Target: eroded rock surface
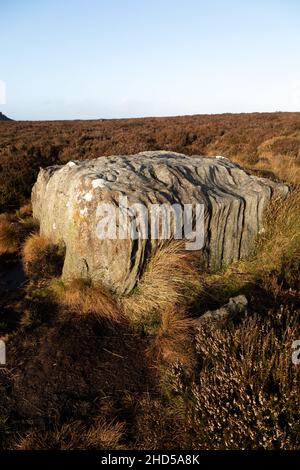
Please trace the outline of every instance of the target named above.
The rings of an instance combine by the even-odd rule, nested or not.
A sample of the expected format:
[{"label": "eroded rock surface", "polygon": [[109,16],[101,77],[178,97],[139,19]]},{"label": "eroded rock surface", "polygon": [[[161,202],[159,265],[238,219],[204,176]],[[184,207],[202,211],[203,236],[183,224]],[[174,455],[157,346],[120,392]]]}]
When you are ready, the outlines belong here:
[{"label": "eroded rock surface", "polygon": [[215,326],[226,325],[229,321],[234,319],[239,316],[240,317],[246,315],[247,311],[248,302],[247,298],[243,295],[238,295],[238,296],[230,298],[228,303],[220,308],[213,311],[207,311],[200,317],[195,322],[200,326],[208,323]]},{"label": "eroded rock surface", "polygon": [[250,175],[234,163],[223,157],[186,156],[181,154],[162,151],[140,153],[136,155],[101,157],[95,160],[70,162],[63,166],[55,166],[41,170],[32,192],[33,215],[40,221],[41,233],[49,238],[55,243],[63,241],[66,246],[66,256],[63,273],[64,278],[90,277],[103,283],[120,294],[129,293],[137,283],[149,254],[157,246],[158,240],[136,239],[99,239],[99,204],[107,203],[118,207],[120,195],[128,197],[128,204],[141,203],[148,207],[152,204],[182,204],[201,203],[204,207],[204,224],[205,244],[202,251],[208,267],[214,269],[243,257],[251,251],[257,234],[262,228],[263,211],[270,200],[275,194],[285,196],[288,192],[287,186],[262,178]]}]

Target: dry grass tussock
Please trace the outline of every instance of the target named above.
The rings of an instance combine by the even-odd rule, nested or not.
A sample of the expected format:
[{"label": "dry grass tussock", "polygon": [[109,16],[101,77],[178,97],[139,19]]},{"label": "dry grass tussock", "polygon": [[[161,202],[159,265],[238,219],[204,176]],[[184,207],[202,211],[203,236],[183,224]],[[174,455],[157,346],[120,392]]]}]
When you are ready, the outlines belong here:
[{"label": "dry grass tussock", "polygon": [[53,429],[43,432],[30,432],[18,440],[13,449],[20,450],[101,450],[110,449],[114,450],[123,448],[120,442],[122,438],[124,430],[124,425],[119,422],[108,422],[103,419],[99,418],[89,427],[78,421],[76,421],[58,426],[54,426]]},{"label": "dry grass tussock", "polygon": [[192,301],[200,290],[199,276],[195,253],[184,250],[184,241],[172,241],[161,246],[153,255],[148,262],[146,269],[135,291],[128,297],[123,299],[123,305],[125,312],[129,314],[132,319],[142,319],[154,312],[162,312],[169,308],[186,305]]},{"label": "dry grass tussock", "polygon": [[66,284],[60,280],[52,283],[52,288],[57,301],[66,306],[79,315],[93,315],[100,319],[116,322],[120,322],[123,317],[122,313],[117,303],[109,292],[100,285],[94,285],[87,280],[81,279],[75,279]]},{"label": "dry grass tussock", "polygon": [[291,184],[296,185],[300,183],[300,164],[299,159],[292,158],[288,156],[280,155],[272,155],[259,159],[252,163],[248,161],[246,156],[241,157],[237,155],[232,157],[232,161],[236,162],[243,168],[255,173],[256,172],[261,173],[261,176],[274,178]]},{"label": "dry grass tussock", "polygon": [[167,309],[161,316],[161,322],[149,349],[150,356],[159,367],[163,365],[169,366],[178,363],[189,367],[193,361],[193,343],[195,323],[193,319],[187,316],[185,312],[182,310]]},{"label": "dry grass tussock", "polygon": [[22,249],[22,257],[24,269],[27,274],[31,279],[36,280],[48,278],[61,274],[64,258],[64,247],[54,244],[44,236],[37,233],[32,233],[26,240]]},{"label": "dry grass tussock", "polygon": [[25,265],[33,262],[40,253],[46,251],[50,244],[50,241],[45,237],[39,234],[34,234],[27,238],[25,245],[24,243],[24,245],[22,250],[23,260],[25,264]]},{"label": "dry grass tussock", "polygon": [[293,260],[299,264],[300,260],[300,187],[295,187],[291,192],[289,196],[285,199],[281,199],[273,200],[266,212],[265,219],[265,230],[258,240],[257,249],[257,253],[255,261],[257,265],[260,263],[265,271],[282,270],[284,263],[289,262]]},{"label": "dry grass tussock", "polygon": [[0,255],[6,253],[14,253],[18,252],[22,244],[28,235],[37,231],[38,227],[38,224],[36,220],[32,218],[29,206],[26,206],[11,214],[8,213],[0,214]]},{"label": "dry grass tussock", "polygon": [[299,161],[286,156],[272,156],[258,162],[255,166],[256,169],[265,170],[270,170],[275,174],[276,178],[287,182],[293,184],[300,184],[300,165]]}]

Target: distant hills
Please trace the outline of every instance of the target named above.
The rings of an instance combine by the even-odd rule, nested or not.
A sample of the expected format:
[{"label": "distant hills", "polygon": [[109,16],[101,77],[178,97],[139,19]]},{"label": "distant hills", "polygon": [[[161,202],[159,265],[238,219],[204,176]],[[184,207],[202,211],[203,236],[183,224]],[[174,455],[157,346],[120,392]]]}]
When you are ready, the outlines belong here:
[{"label": "distant hills", "polygon": [[11,119],[6,116],[1,112],[0,113],[0,121],[10,121]]}]

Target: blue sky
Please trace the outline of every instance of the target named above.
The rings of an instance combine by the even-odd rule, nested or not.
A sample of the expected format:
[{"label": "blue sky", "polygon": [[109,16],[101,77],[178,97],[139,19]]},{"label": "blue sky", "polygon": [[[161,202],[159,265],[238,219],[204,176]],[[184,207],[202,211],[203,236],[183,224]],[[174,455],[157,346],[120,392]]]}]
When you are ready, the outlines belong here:
[{"label": "blue sky", "polygon": [[0,110],[15,119],[77,119],[175,115],[184,114],[265,111],[300,111],[300,4],[299,0],[126,0],[11,0],[0,2],[1,35],[0,58],[0,79],[6,83],[6,104],[0,106]]}]

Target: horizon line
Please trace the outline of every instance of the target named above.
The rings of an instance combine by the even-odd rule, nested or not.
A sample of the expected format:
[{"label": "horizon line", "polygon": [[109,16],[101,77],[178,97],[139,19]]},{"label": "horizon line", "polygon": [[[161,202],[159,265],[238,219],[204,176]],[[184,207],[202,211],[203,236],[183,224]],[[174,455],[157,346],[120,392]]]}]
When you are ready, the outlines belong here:
[{"label": "horizon line", "polygon": [[95,118],[87,118],[51,119],[15,119],[6,115],[3,111],[0,111],[0,115],[3,115],[8,118],[8,121],[19,122],[63,122],[68,121],[72,122],[77,121],[101,121],[124,120],[154,119],[160,119],[183,118],[187,117],[208,116],[214,116],[239,115],[276,114],[300,114],[300,110],[298,111],[283,111],[278,110],[274,111],[254,111],[248,112],[244,111],[238,112],[231,112],[209,113],[178,114],[162,115],[152,115],[124,117],[115,117],[105,118],[101,117]]}]

